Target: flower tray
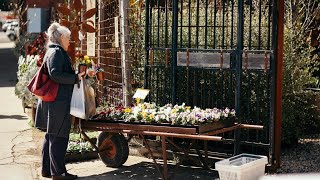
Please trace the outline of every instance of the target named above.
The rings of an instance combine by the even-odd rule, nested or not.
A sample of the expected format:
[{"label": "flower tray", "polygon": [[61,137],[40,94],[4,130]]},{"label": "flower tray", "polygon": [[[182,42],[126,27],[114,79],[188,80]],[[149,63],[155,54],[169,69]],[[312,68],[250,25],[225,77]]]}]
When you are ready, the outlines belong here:
[{"label": "flower tray", "polygon": [[136,129],[133,127],[139,126],[143,126],[147,129],[153,129],[151,128],[157,129],[157,131],[169,132],[174,131],[179,129],[179,128],[185,132],[192,134],[201,134],[232,126],[235,124],[236,120],[235,118],[230,118],[223,120],[219,121],[215,121],[210,123],[195,125],[173,125],[169,123],[156,123],[136,122],[130,122],[122,120],[111,120],[105,119],[93,118],[89,120],[90,122],[101,123],[101,125],[105,124],[107,126],[117,127],[121,126],[121,127],[130,129],[131,128]]}]

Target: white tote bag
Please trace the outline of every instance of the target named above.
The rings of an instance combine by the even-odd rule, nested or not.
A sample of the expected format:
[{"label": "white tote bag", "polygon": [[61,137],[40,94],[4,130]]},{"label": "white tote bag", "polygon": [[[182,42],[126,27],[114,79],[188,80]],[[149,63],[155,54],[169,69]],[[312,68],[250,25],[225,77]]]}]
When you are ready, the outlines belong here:
[{"label": "white tote bag", "polygon": [[96,110],[95,103],[95,99],[94,90],[86,84],[86,80],[82,78],[80,82],[79,81],[80,85],[79,87],[78,84],[75,84],[74,87],[71,101],[70,114],[76,117],[83,119],[88,119],[95,114]]}]

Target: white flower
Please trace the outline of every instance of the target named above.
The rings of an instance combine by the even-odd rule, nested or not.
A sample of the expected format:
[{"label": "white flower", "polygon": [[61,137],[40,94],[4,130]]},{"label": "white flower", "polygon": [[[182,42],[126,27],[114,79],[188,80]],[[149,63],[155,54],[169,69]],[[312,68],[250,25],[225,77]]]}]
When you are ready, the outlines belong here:
[{"label": "white flower", "polygon": [[136,105],[133,109],[133,113],[136,117],[137,115],[141,110],[141,107],[137,106]]},{"label": "white flower", "polygon": [[231,113],[230,112],[230,109],[229,108],[225,108],[224,112],[227,114]]},{"label": "white flower", "polygon": [[172,108],[171,107],[167,107],[167,108],[163,110],[164,114],[166,115],[170,115],[171,113]]},{"label": "white flower", "polygon": [[235,116],[236,114],[236,112],[233,108],[230,113],[232,115],[230,116]]}]

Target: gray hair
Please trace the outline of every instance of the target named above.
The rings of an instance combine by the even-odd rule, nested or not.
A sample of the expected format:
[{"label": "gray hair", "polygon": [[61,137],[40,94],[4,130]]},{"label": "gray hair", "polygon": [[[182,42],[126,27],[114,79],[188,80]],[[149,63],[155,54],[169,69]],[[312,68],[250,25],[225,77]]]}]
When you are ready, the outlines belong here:
[{"label": "gray hair", "polygon": [[70,37],[71,33],[71,32],[67,27],[63,26],[56,22],[53,22],[49,27],[46,34],[48,38],[48,45],[51,44],[59,44],[60,46],[60,37],[62,36],[66,37]]}]

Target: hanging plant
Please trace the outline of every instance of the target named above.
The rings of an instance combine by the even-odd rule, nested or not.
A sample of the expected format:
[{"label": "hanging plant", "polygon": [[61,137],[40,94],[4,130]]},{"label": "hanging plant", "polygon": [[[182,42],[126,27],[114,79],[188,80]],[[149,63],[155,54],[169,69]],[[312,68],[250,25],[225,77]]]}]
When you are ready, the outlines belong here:
[{"label": "hanging plant", "polygon": [[[81,0],[73,0],[70,8],[66,5],[58,6],[57,9],[60,19],[61,19],[60,24],[69,28],[71,32],[71,38],[77,43],[79,40],[79,34],[80,30],[82,34],[87,32],[92,33],[96,32],[93,21],[88,19],[90,18],[96,14],[97,10],[97,8],[93,8],[86,11],[85,7],[82,3]],[[81,19],[81,11],[85,11],[82,17]]]}]

